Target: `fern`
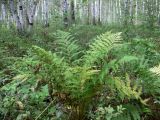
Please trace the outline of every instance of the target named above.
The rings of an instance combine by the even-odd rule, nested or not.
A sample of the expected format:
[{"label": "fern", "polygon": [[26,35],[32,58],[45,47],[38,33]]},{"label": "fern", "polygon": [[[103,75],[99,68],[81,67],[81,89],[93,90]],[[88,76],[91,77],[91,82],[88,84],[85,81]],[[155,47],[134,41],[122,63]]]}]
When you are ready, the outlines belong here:
[{"label": "fern", "polygon": [[114,79],[111,83],[112,84],[111,87],[113,84],[113,88],[111,89],[115,89],[116,88],[117,89],[119,93],[119,96],[123,101],[125,98],[130,99],[136,99],[142,101],[141,97],[140,96],[142,92],[142,88],[139,88],[137,85],[131,86],[131,81],[128,76],[127,74],[126,77],[126,82],[125,82],[121,80],[120,81],[120,77],[119,79],[118,77]]},{"label": "fern", "polygon": [[58,30],[56,31],[58,32],[54,33],[54,36],[56,40],[55,43],[56,41],[56,50],[58,55],[60,55],[60,56],[65,58],[65,59],[68,63],[72,63],[73,61],[77,60],[82,51],[80,49],[79,45],[78,45],[76,40],[74,38],[69,32],[66,32]]},{"label": "fern", "polygon": [[49,80],[56,83],[57,85],[56,89],[62,89],[59,91],[62,91],[66,93],[71,95],[73,97],[80,97],[81,95],[85,95],[86,90],[87,90],[85,86],[92,77],[92,76],[98,72],[98,70],[93,70],[89,68],[77,66],[72,66],[72,67],[67,63],[66,63],[64,59],[59,57],[55,54],[53,54],[50,52],[48,52],[43,49],[36,46],[33,46],[33,50],[39,60],[44,64],[43,68],[45,73],[46,71],[50,79]]},{"label": "fern", "polygon": [[124,105],[123,108],[125,108],[124,112],[115,118],[112,119],[115,120],[141,120],[142,109],[137,105],[127,104],[128,105]]},{"label": "fern", "polygon": [[160,64],[159,66],[151,68],[150,71],[154,73],[159,76],[160,76]]},{"label": "fern", "polygon": [[46,63],[51,64],[57,65],[57,67],[61,67],[59,66],[65,64],[65,62],[63,62],[63,58],[58,57],[56,54],[52,54],[51,52],[48,52],[41,48],[36,46],[33,46],[34,53],[36,53],[36,54],[40,60],[41,60]]},{"label": "fern", "polygon": [[88,50],[84,56],[83,62],[84,60],[84,65],[87,66],[93,65],[93,63],[97,62],[99,60],[104,58],[111,49],[120,43],[121,39],[120,34],[122,33],[118,33],[114,34],[110,32],[107,32],[99,36],[97,36],[97,37],[93,43],[93,44],[90,45],[90,49]]},{"label": "fern", "polygon": [[96,120],[103,120],[101,119],[106,120],[112,120],[121,114],[122,114],[125,109],[125,108],[122,107],[122,105],[117,106],[117,108],[115,109],[109,105],[108,107],[99,107],[97,108],[97,112],[95,113],[96,115],[95,114]]},{"label": "fern", "polygon": [[[124,99],[124,98],[141,100],[141,89],[137,86],[131,86],[130,78],[126,76],[126,84],[123,80],[122,82],[119,77],[114,77],[109,74],[109,68],[116,69],[118,64],[114,65],[117,60],[112,60],[108,63],[102,64],[102,69],[97,66],[93,64],[104,58],[111,49],[120,43],[121,40],[120,33],[114,34],[110,32],[106,32],[106,33],[101,35],[96,38],[94,43],[90,45],[90,49],[84,53],[83,59],[80,54],[81,51],[71,35],[68,32],[58,31],[55,35],[57,39],[57,51],[53,53],[36,46],[33,46],[31,63],[34,63],[34,69],[32,74],[33,78],[38,80],[40,79],[46,81],[46,84],[48,84],[49,95],[51,96],[57,94],[57,98],[61,101],[65,100],[65,109],[72,108],[72,113],[76,112],[78,120],[85,116],[86,109],[88,109],[88,103],[92,101],[92,100],[97,94],[97,92],[101,92],[104,86],[101,81],[106,81],[106,75],[108,74],[108,78],[112,77],[111,82],[114,84],[106,84],[109,86],[114,88],[111,88],[119,92],[121,98]],[[130,56],[129,61],[136,59]],[[40,68],[37,72],[37,65]],[[115,92],[116,95],[116,91]]]},{"label": "fern", "polygon": [[129,62],[134,61],[140,60],[139,59],[139,58],[135,56],[127,55],[125,56],[119,60],[119,62],[120,64]]}]

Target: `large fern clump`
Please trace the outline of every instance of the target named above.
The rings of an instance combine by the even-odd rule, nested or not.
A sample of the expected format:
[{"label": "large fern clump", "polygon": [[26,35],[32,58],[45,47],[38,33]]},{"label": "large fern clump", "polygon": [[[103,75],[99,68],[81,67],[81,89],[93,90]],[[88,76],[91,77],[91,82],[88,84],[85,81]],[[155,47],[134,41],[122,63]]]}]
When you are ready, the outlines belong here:
[{"label": "large fern clump", "polygon": [[[105,61],[108,54],[112,49],[118,47],[122,42],[121,33],[115,33],[107,32],[98,36],[94,40],[94,42],[90,44],[89,49],[86,51],[82,50],[73,37],[70,33],[58,30],[54,35],[56,39],[55,43],[56,45],[55,52],[47,51],[37,46],[33,46],[29,56],[30,57],[26,56],[22,62],[24,64],[15,64],[15,68],[21,66],[18,71],[24,71],[20,73],[27,73],[29,79],[37,79],[39,83],[36,87],[36,89],[40,89],[42,86],[47,85],[49,94],[52,99],[57,98],[57,101],[61,101],[64,105],[64,109],[69,110],[71,115],[69,118],[72,119],[85,119],[86,115],[85,116],[86,112],[89,108],[89,103],[91,103],[94,97],[98,96],[102,90],[107,87],[112,90],[113,94],[119,94],[122,101],[127,98],[128,100],[133,99],[142,101],[141,96],[140,98],[141,93],[141,89],[137,86],[131,86],[131,81],[128,77],[127,82],[122,78],[118,76],[114,76],[110,73],[110,69],[112,69],[114,65],[117,60],[111,60],[107,63]],[[99,64],[100,60],[105,62],[103,64]]]}]

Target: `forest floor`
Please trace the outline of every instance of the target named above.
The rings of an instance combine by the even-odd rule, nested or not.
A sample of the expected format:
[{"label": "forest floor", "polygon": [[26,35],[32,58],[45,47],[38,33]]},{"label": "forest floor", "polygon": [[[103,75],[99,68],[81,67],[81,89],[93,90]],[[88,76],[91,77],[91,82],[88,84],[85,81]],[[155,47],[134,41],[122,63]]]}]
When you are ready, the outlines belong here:
[{"label": "forest floor", "polygon": [[[5,120],[31,120],[35,119],[44,120],[65,120],[69,119],[78,120],[88,119],[93,120],[143,120],[159,120],[160,116],[160,69],[158,66],[160,63],[160,28],[156,27],[152,30],[147,28],[144,26],[131,26],[127,28],[124,28],[120,26],[108,26],[78,25],[65,29],[57,30],[53,27],[42,29],[36,28],[30,33],[20,35],[15,31],[4,28],[0,28],[0,101],[0,119]],[[121,33],[120,38],[123,45],[116,47],[119,35],[120,31]],[[83,59],[85,60],[86,57],[88,64],[83,63]],[[82,83],[75,81],[73,81],[85,79]],[[83,88],[85,92],[79,91]],[[90,81],[94,79],[94,83]],[[114,47],[114,41],[116,45]]]}]

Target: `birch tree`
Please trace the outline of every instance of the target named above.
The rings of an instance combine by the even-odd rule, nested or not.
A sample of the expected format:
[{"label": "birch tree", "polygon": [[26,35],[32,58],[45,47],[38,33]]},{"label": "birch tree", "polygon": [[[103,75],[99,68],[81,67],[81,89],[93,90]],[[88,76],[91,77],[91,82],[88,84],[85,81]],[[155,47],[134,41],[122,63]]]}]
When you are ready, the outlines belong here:
[{"label": "birch tree", "polygon": [[15,0],[9,0],[10,11],[13,19],[16,24],[16,29],[17,27],[18,32],[22,32],[23,30],[22,24],[20,20],[20,16],[19,18],[17,10],[16,7],[16,5],[14,1]]},{"label": "birch tree", "polygon": [[63,16],[64,26],[67,27],[68,27],[69,22],[68,21],[68,0],[64,0],[63,3]]},{"label": "birch tree", "polygon": [[7,9],[6,5],[6,1],[4,0],[2,0],[1,3],[1,19],[4,23],[6,19],[6,14],[7,10],[5,9]]},{"label": "birch tree", "polygon": [[158,0],[122,0],[1,0],[0,2],[1,10],[0,19],[3,23],[7,23],[9,27],[9,25],[15,25],[18,31],[20,32],[24,31],[28,31],[31,32],[34,25],[36,24],[40,24],[43,26],[48,27],[49,25],[50,20],[54,21],[56,20],[55,16],[55,12],[56,10],[58,14],[57,14],[59,18],[61,18],[62,23],[61,24],[65,27],[67,27],[72,24],[91,24],[95,25],[102,24],[110,24],[114,23],[118,25],[139,25],[145,23],[149,26],[153,28],[154,25],[160,25],[160,1]]},{"label": "birch tree", "polygon": [[34,19],[36,11],[37,6],[40,0],[35,0],[34,2],[30,4],[30,8],[32,9],[27,9],[27,14],[28,28],[29,33],[32,29],[34,24]]},{"label": "birch tree", "polygon": [[75,1],[73,0],[71,0],[71,6],[70,4],[71,8],[71,23],[74,24],[75,22]]},{"label": "birch tree", "polygon": [[49,1],[48,0],[44,0],[44,15],[45,13],[44,21],[44,25],[45,27],[49,27],[49,7],[48,3]]}]

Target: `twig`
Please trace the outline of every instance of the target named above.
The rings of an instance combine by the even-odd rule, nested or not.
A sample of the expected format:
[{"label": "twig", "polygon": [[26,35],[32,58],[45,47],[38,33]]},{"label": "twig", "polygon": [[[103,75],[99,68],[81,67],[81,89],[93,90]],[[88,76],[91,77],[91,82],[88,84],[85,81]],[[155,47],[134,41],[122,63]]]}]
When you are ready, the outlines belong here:
[{"label": "twig", "polygon": [[50,104],[37,116],[35,120],[38,120],[43,113],[51,106],[55,99],[53,100],[52,100]]}]

